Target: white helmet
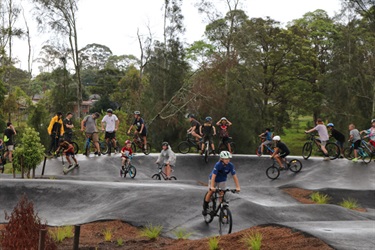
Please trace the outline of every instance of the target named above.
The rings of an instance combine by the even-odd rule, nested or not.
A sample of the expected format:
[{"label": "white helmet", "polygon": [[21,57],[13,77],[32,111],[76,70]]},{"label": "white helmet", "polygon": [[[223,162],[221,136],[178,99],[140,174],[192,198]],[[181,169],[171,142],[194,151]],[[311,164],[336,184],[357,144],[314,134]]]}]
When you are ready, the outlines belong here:
[{"label": "white helmet", "polygon": [[280,136],[274,136],[273,139],[275,141],[280,141],[281,140]]},{"label": "white helmet", "polygon": [[228,159],[232,158],[232,156],[230,152],[226,151],[222,151],[220,154],[220,158],[223,159]]}]

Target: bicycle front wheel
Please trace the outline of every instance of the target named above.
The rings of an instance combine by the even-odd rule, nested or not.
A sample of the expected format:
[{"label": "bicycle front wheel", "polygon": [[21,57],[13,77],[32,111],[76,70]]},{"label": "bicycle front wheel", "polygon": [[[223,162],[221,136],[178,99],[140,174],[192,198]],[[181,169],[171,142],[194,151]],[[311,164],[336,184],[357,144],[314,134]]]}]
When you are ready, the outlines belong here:
[{"label": "bicycle front wheel", "polygon": [[186,154],[190,152],[190,146],[189,142],[185,141],[183,141],[179,143],[178,147],[178,151],[182,154]]},{"label": "bicycle front wheel", "polygon": [[161,178],[160,174],[154,174],[151,178],[155,180],[161,180]]},{"label": "bicycle front wheel", "polygon": [[348,147],[344,149],[344,156],[346,159],[351,160],[354,158],[354,152],[353,147]]},{"label": "bicycle front wheel", "polygon": [[275,167],[276,166],[272,166],[270,167],[266,170],[266,174],[268,178],[273,180],[277,179],[280,174],[280,172],[279,168]]},{"label": "bicycle front wheel", "polygon": [[108,144],[105,142],[99,142],[100,152],[103,154],[107,154],[108,152]]},{"label": "bicycle front wheel", "polygon": [[306,160],[311,156],[312,150],[312,142],[306,142],[303,147],[302,152],[302,157]]},{"label": "bicycle front wheel", "polygon": [[362,145],[362,153],[361,157],[363,161],[363,162],[367,164],[371,162],[372,158],[372,152],[370,150],[369,151],[367,147],[363,147]]},{"label": "bicycle front wheel", "polygon": [[128,170],[128,173],[131,178],[135,178],[136,174],[136,168],[135,167],[131,165]]},{"label": "bicycle front wheel", "polygon": [[232,223],[233,225],[231,210],[230,212],[229,208],[224,206],[224,207],[221,208],[219,218],[219,234],[221,235],[226,234],[230,234],[232,230]]},{"label": "bicycle front wheel", "polygon": [[209,158],[208,160],[209,154],[209,150],[210,149],[206,148],[204,154],[204,159],[207,164],[208,162]]},{"label": "bicycle front wheel", "polygon": [[[212,222],[214,218],[216,209],[216,201],[212,195],[209,202],[208,206],[207,213],[204,217],[205,222],[208,224]],[[207,191],[204,197],[204,201],[207,194],[208,192]]]},{"label": "bicycle front wheel", "polygon": [[329,158],[332,160],[333,160],[339,157],[340,153],[340,150],[337,144],[336,143],[328,142],[326,145],[326,149],[328,153]]},{"label": "bicycle front wheel", "polygon": [[302,164],[299,160],[295,159],[294,159],[290,161],[289,164],[289,168],[292,172],[296,173],[300,172],[302,168]]}]

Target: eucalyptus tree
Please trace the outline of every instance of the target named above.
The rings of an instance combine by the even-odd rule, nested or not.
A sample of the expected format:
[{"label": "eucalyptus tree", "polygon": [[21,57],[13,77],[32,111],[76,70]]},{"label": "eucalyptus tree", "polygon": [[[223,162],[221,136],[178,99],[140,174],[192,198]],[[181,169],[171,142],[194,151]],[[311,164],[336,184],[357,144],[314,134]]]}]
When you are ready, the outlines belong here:
[{"label": "eucalyptus tree", "polygon": [[67,40],[69,47],[70,57],[74,66],[75,72],[75,78],[77,82],[77,90],[76,97],[78,112],[78,118],[80,117],[81,109],[82,98],[83,88],[81,78],[81,64],[79,56],[78,35],[77,22],[78,0],[68,0],[64,1],[58,0],[32,0],[36,7],[36,18],[40,27],[47,27],[56,32],[63,35]]}]

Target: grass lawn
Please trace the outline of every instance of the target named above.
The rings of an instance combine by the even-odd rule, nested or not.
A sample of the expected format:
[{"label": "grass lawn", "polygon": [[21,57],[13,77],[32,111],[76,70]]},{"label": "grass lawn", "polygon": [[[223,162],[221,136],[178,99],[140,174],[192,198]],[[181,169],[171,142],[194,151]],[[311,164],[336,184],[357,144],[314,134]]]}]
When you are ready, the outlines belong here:
[{"label": "grass lawn", "polygon": [[281,136],[282,141],[287,145],[291,152],[291,155],[301,156],[302,154],[302,148],[307,139],[308,138],[304,132],[305,130],[310,129],[308,126],[313,124],[312,119],[313,121],[312,117],[308,116],[303,116],[292,122],[292,126],[289,128],[284,128],[284,133],[286,134]]}]

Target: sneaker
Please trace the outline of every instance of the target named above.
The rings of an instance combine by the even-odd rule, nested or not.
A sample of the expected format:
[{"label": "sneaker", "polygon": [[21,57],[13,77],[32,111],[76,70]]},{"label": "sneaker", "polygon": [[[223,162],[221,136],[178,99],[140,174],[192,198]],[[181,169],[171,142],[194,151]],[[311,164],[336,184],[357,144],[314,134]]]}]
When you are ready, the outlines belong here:
[{"label": "sneaker", "polygon": [[329,161],[330,159],[330,158],[326,156],[326,157],[323,158],[324,161]]},{"label": "sneaker", "polygon": [[94,155],[98,155],[98,152],[96,151],[95,150]]},{"label": "sneaker", "polygon": [[342,155],[339,156],[340,160],[341,159],[345,157]]},{"label": "sneaker", "polygon": [[111,153],[109,151],[108,156],[111,156]]},{"label": "sneaker", "polygon": [[101,152],[98,152],[97,155],[100,156],[101,156]]},{"label": "sneaker", "polygon": [[205,216],[207,216],[208,212],[207,209],[203,209],[202,211],[202,215]]},{"label": "sneaker", "polygon": [[74,165],[70,164],[68,167],[68,169],[72,167]]},{"label": "sneaker", "polygon": [[353,160],[352,158],[352,162],[358,162],[358,158],[354,158]]},{"label": "sneaker", "polygon": [[79,167],[79,164],[75,164],[74,167]]}]

